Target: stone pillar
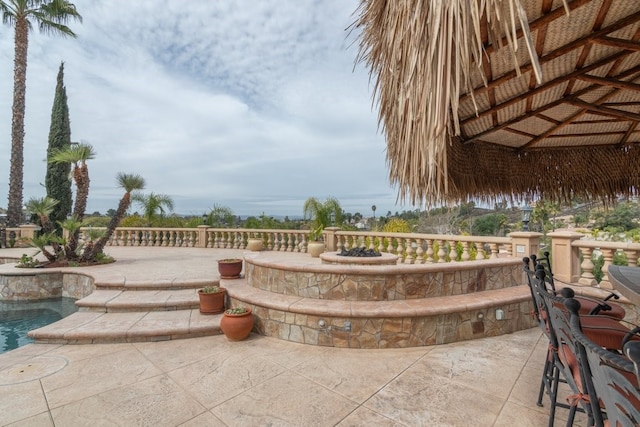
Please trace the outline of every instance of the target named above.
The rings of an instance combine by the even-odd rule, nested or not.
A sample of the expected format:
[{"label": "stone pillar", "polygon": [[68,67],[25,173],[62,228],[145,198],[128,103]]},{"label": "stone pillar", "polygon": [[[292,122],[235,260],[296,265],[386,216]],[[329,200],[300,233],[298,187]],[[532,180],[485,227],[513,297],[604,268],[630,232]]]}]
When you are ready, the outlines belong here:
[{"label": "stone pillar", "polygon": [[576,283],[580,278],[580,255],[579,248],[571,246],[572,241],[581,239],[584,235],[583,234],[569,231],[558,231],[547,234],[552,239],[551,246],[552,267],[554,278],[566,283]]},{"label": "stone pillar", "polygon": [[326,250],[330,252],[338,250],[338,246],[339,244],[338,240],[338,236],[335,235],[336,231],[340,231],[342,229],[339,227],[324,227],[325,239],[325,246]]},{"label": "stone pillar", "polygon": [[35,237],[36,236],[36,232],[40,230],[42,228],[41,227],[34,224],[24,224],[19,226],[20,230],[20,237],[24,239],[31,239]]},{"label": "stone pillar", "polygon": [[538,255],[540,248],[540,238],[544,234],[536,232],[513,232],[508,234],[512,242],[512,247],[511,252],[512,256],[521,259],[524,257],[528,257],[532,254]]},{"label": "stone pillar", "polygon": [[204,248],[206,248],[208,243],[207,234],[208,225],[200,225],[196,228],[198,228],[198,243],[197,247]]}]

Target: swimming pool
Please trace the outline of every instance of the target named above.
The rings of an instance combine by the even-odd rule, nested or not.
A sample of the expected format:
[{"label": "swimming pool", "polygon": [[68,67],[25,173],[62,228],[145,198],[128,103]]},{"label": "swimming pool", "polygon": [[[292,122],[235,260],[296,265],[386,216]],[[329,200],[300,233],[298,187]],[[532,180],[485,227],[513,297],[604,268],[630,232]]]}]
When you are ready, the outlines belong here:
[{"label": "swimming pool", "polygon": [[57,298],[44,300],[12,302],[14,301],[0,301],[0,354],[9,351],[34,341],[26,335],[31,330],[36,329],[59,320],[77,311],[78,309],[73,298]]}]

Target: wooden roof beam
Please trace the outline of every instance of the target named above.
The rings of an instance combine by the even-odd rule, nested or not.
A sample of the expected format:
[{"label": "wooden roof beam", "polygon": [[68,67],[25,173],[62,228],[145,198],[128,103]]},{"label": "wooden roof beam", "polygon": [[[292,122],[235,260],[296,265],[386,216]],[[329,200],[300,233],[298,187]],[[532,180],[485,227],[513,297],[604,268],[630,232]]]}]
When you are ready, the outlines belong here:
[{"label": "wooden roof beam", "polygon": [[461,121],[460,124],[462,126],[491,114],[496,111],[506,108],[516,103],[524,100],[528,97],[530,97],[574,78],[588,72],[601,67],[630,54],[628,51],[620,51],[582,68],[574,71],[566,75],[557,78],[541,85],[534,89],[506,101],[491,108],[478,113],[475,115]]},{"label": "wooden roof beam", "polygon": [[[495,127],[486,130],[468,139],[464,140],[460,141],[465,144],[471,143],[495,131],[503,129],[528,118],[535,116],[564,102],[564,98],[560,98],[547,104],[543,105],[536,109],[513,118]],[[617,75],[618,78],[624,78],[640,71],[640,65],[638,65]],[[598,85],[593,85],[582,89],[574,93],[573,96],[580,96],[601,87]]]},{"label": "wooden roof beam", "polygon": [[[640,10],[602,29],[573,41],[550,52],[538,59],[541,65],[557,58],[585,45],[585,44],[590,43],[595,39],[601,38],[607,34],[618,30],[634,23],[640,21]],[[490,81],[486,86],[482,85],[474,89],[474,93],[478,95],[483,93],[487,90],[503,83],[518,76],[517,70],[512,70]],[[523,74],[532,70],[532,64],[530,63],[520,66],[520,73]],[[460,98],[460,103],[465,101],[472,95],[468,94],[463,94]]]},{"label": "wooden roof beam", "polygon": [[628,129],[624,136],[623,136],[618,144],[619,148],[623,146],[628,145],[628,141],[631,136],[635,131],[639,123],[637,122],[633,122]]},{"label": "wooden roof beam", "polygon": [[612,78],[604,78],[590,75],[586,74],[582,74],[575,77],[577,79],[597,84],[603,86],[607,86],[614,87],[619,89],[636,91],[640,92],[640,84],[624,81]]},{"label": "wooden roof beam", "polygon": [[636,51],[640,51],[640,42],[636,41],[632,41],[628,40],[604,36],[603,37],[595,38],[593,41],[596,43],[600,44],[619,48],[627,50]]},{"label": "wooden roof beam", "polygon": [[620,110],[612,108],[595,105],[584,101],[578,98],[570,98],[565,101],[570,104],[581,108],[593,112],[604,115],[622,118],[631,121],[640,121],[640,114]]},{"label": "wooden roof beam", "polygon": [[[560,129],[564,127],[573,123],[575,119],[580,117],[585,114],[589,110],[585,109],[581,109],[581,110],[567,118],[561,123],[556,126],[551,128],[539,135],[538,135],[522,146],[521,145],[520,149],[525,149],[530,147],[536,144],[540,141],[552,135]],[[606,94],[596,101],[595,104],[599,104],[603,103],[607,100],[616,95],[619,90],[614,88],[612,91]],[[572,96],[566,99],[574,99]]]}]

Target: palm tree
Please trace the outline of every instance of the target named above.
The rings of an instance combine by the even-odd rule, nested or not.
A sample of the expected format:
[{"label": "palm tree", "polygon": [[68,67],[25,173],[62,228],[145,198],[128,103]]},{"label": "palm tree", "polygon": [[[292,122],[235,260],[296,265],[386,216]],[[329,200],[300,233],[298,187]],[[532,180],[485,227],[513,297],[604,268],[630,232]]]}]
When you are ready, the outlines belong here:
[{"label": "palm tree", "polygon": [[132,194],[131,200],[142,205],[144,212],[144,216],[150,223],[158,213],[163,218],[165,211],[164,207],[171,211],[174,207],[173,200],[170,196],[162,194],[155,194],[153,192],[147,195],[141,194]]},{"label": "palm tree", "polygon": [[50,215],[58,204],[58,200],[46,196],[42,198],[31,198],[25,205],[28,212],[38,215],[42,228],[45,233],[52,231],[53,227],[50,220]]},{"label": "palm tree", "polygon": [[114,216],[112,217],[107,229],[106,234],[97,241],[93,246],[90,251],[85,251],[82,258],[86,261],[93,261],[103,251],[104,247],[116,228],[124,217],[131,203],[132,193],[133,191],[145,189],[145,180],[140,175],[132,174],[118,173],[117,178],[118,186],[124,189],[125,193],[121,199],[117,210]]},{"label": "palm tree", "polygon": [[74,165],[72,175],[74,181],[76,185],[76,197],[73,211],[73,215],[78,221],[82,221],[84,218],[88,197],[90,181],[88,169],[86,161],[95,158],[96,154],[91,144],[73,143],[70,146],[63,149],[54,151],[48,159],[49,163],[70,163]]},{"label": "palm tree", "polygon": [[71,29],[65,25],[70,18],[82,22],[82,18],[73,4],[65,0],[0,0],[0,10],[3,22],[15,28],[14,45],[15,56],[14,61],[14,88],[12,113],[11,154],[7,222],[10,227],[18,226],[21,216],[22,206],[24,147],[24,128],[28,35],[30,29],[36,24],[41,32],[64,36],[76,37]]},{"label": "palm tree", "polygon": [[335,223],[342,223],[342,210],[339,201],[335,198],[331,197],[327,198],[324,202],[320,202],[317,198],[311,197],[304,202],[303,213],[304,219],[310,218],[312,222],[312,239],[317,240],[320,238],[323,229],[331,225],[335,220]]}]

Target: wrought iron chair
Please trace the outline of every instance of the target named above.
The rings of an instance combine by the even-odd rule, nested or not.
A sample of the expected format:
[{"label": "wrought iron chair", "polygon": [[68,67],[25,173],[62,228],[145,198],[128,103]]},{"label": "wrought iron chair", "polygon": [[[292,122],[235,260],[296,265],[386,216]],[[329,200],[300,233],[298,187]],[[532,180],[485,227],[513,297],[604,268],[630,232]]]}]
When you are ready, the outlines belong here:
[{"label": "wrought iron chair", "polygon": [[[571,314],[570,321],[570,326],[577,348],[577,354],[580,368],[587,384],[592,389],[590,403],[594,426],[610,425],[628,427],[640,425],[640,393],[638,389],[640,382],[639,370],[640,360],[640,341],[629,341],[624,343],[623,348],[624,355],[605,349],[587,337],[583,330],[579,313],[580,307],[580,302],[572,298],[565,300],[565,305]],[[628,336],[626,341],[632,337]]]},{"label": "wrought iron chair", "polygon": [[[543,376],[543,385],[551,400],[551,405],[549,413],[549,427],[554,427],[556,407],[569,408],[567,426],[572,426],[576,411],[579,410],[587,414],[590,423],[593,419],[591,408],[588,400],[589,390],[584,388],[585,382],[581,376],[581,371],[578,366],[575,348],[569,325],[569,317],[564,306],[564,298],[548,291],[545,280],[545,272],[542,268],[535,271],[536,278],[533,282],[533,292],[546,328],[549,339],[549,348],[547,359],[549,363]],[[561,382],[567,383],[571,390],[571,394],[566,398],[567,404],[558,399],[558,387]]]},{"label": "wrought iron chair", "polygon": [[[610,302],[611,299],[620,299],[619,295],[612,292],[603,299],[592,298],[581,296],[575,297],[580,303],[581,310],[580,314],[604,314],[622,320],[626,314],[625,310],[621,305]],[[533,269],[542,268],[545,270],[545,280],[549,288],[555,295],[556,289],[550,259],[550,253],[546,250],[543,257],[539,257],[534,254],[530,256],[531,261],[533,265]]]},{"label": "wrought iron chair", "polygon": [[[551,282],[547,280],[546,271],[537,263],[537,271],[530,270],[530,261],[528,257],[523,258],[524,270],[526,274],[529,287],[532,296],[533,306],[533,310],[532,314],[536,320],[539,327],[549,341],[549,346],[543,369],[537,401],[537,405],[542,407],[545,392],[549,395],[552,403],[551,415],[555,413],[555,406],[570,408],[562,402],[557,402],[557,381],[564,382],[558,374],[556,365],[554,362],[554,349],[558,347],[553,343],[551,332],[547,319],[547,314],[544,302],[536,291],[536,282],[540,280],[536,274],[542,278],[544,285],[544,289],[555,296],[556,294]],[[604,319],[587,317],[586,324],[592,329],[592,333],[597,333],[598,328],[607,327],[620,327],[616,321],[608,317]],[[587,312],[583,311],[585,315],[595,312],[602,315],[608,313],[608,310],[591,310]],[[620,339],[620,332],[616,336]],[[553,424],[553,419],[550,420],[551,424]]]},{"label": "wrought iron chair", "polygon": [[[585,383],[578,366],[575,349],[569,325],[569,314],[564,305],[564,300],[575,296],[573,290],[569,288],[563,288],[558,296],[548,289],[544,269],[539,268],[532,274],[529,268],[524,268],[532,285],[532,295],[534,299],[535,312],[538,316],[538,323],[549,340],[549,348],[541,382],[538,404],[542,405],[542,397],[545,391],[549,395],[551,402],[549,425],[553,426],[556,407],[569,408],[568,425],[572,425],[576,410],[585,411],[591,420],[591,409],[588,403],[589,390],[584,387]],[[618,319],[603,315],[581,315],[581,321],[586,335],[600,346],[606,348],[621,350],[624,342],[630,339],[639,339],[635,335],[640,329],[629,326]],[[558,398],[558,385],[562,382],[566,382],[572,390],[568,405]]]}]

